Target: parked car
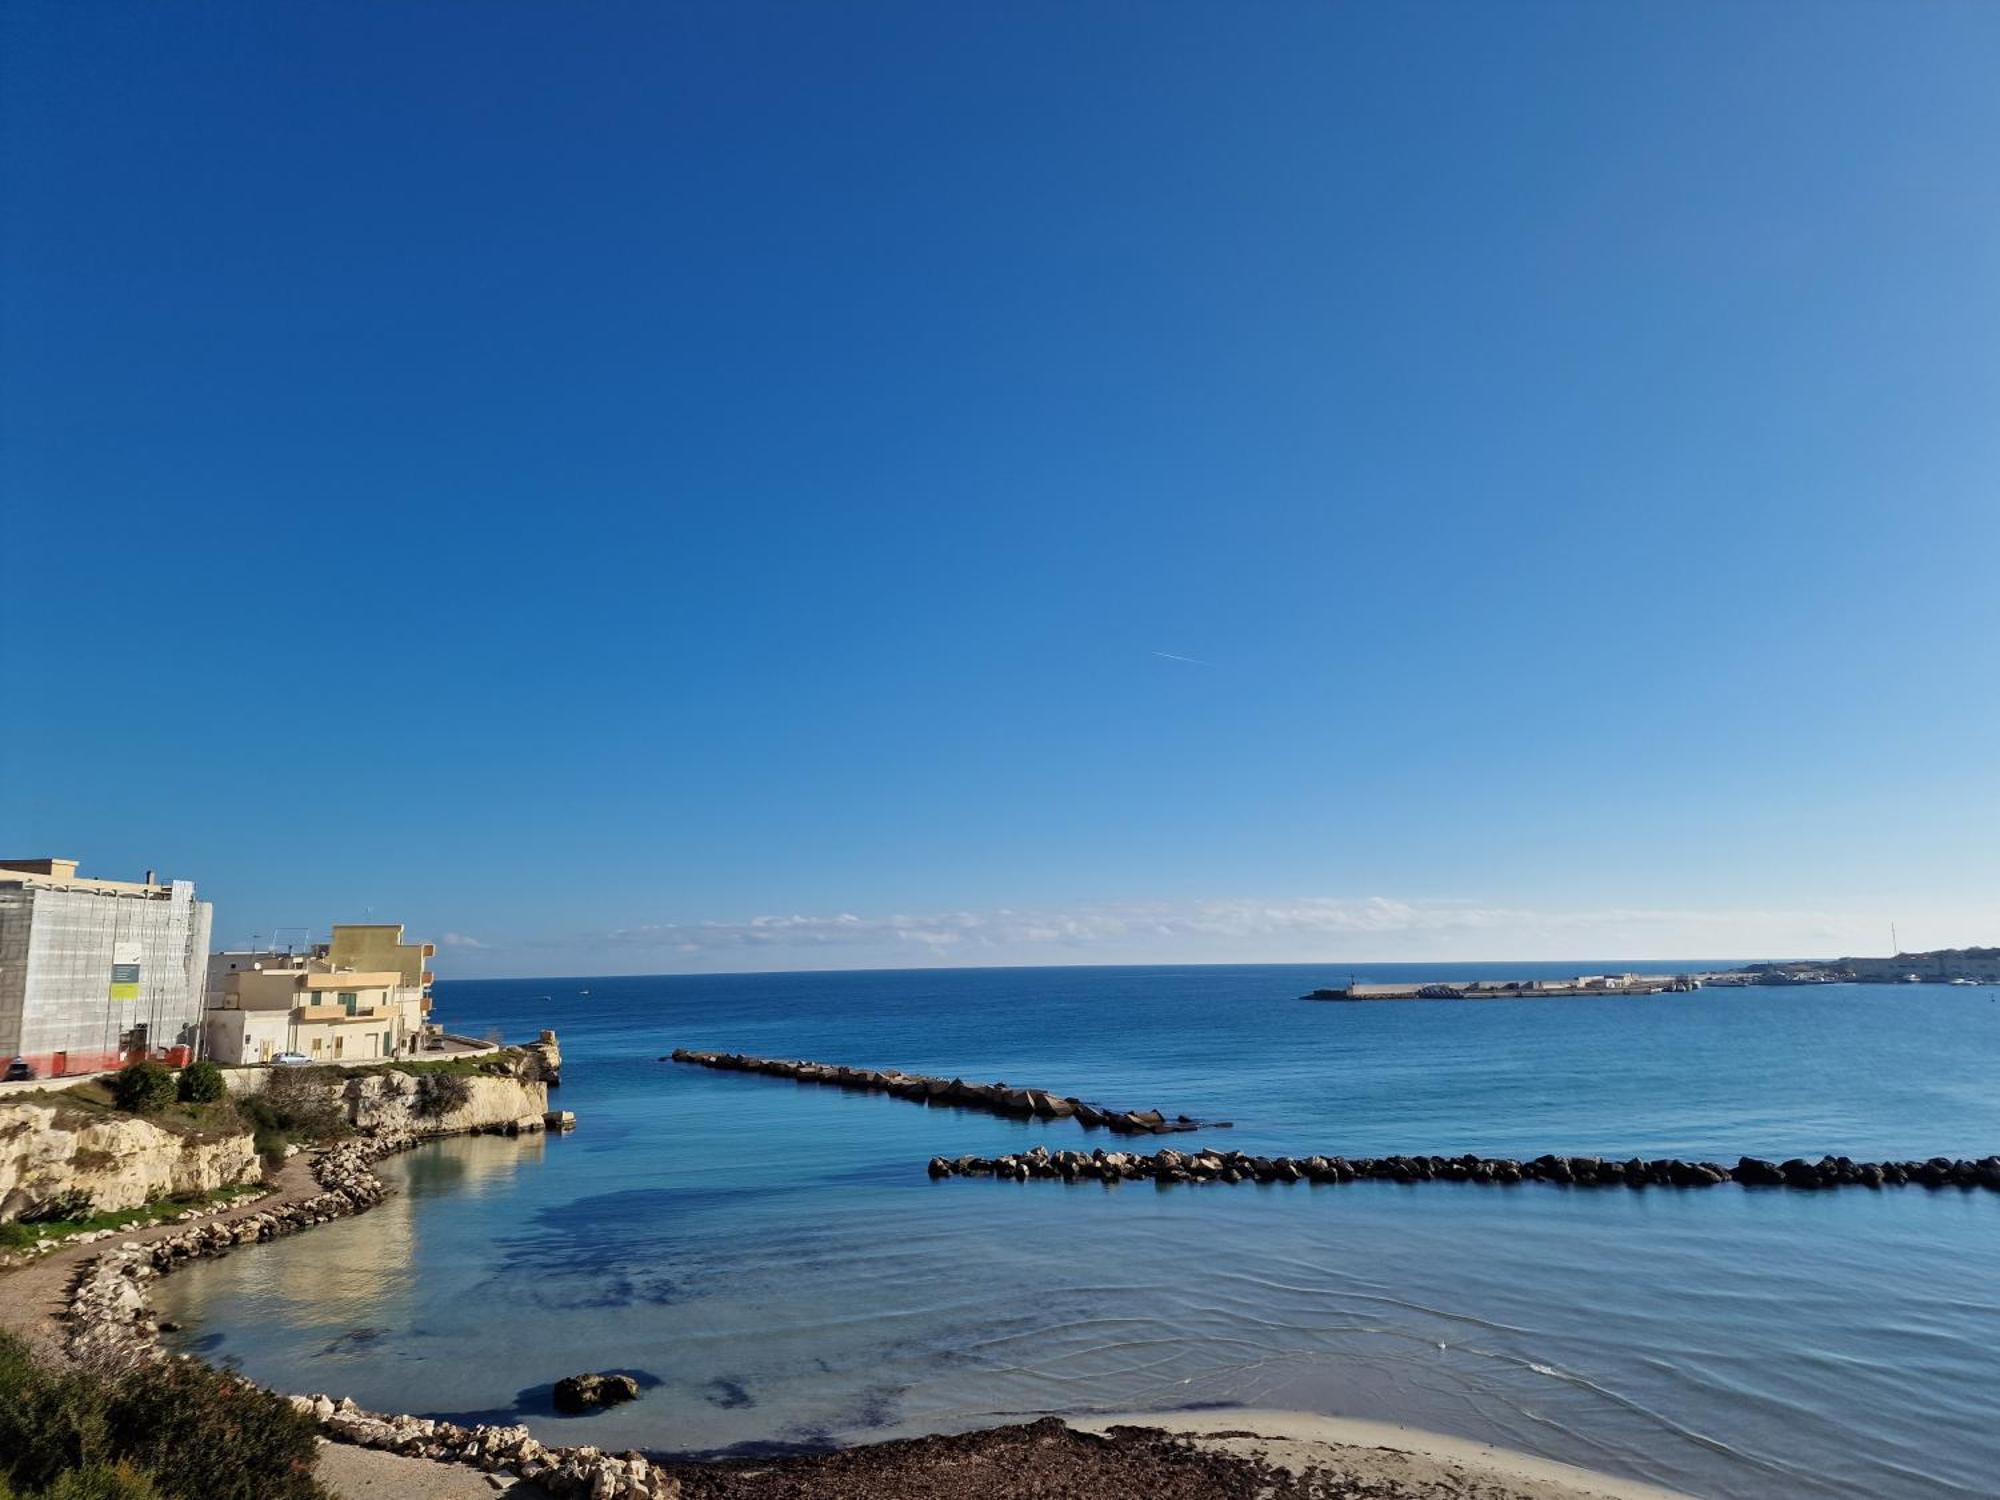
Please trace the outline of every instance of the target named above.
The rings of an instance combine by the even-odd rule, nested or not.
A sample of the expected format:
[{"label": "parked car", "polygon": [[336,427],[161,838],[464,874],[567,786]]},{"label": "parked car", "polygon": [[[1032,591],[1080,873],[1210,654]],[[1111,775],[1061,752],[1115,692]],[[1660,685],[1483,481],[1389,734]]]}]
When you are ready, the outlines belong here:
[{"label": "parked car", "polygon": [[11,1082],[32,1080],[37,1076],[34,1068],[24,1057],[16,1056],[8,1064],[5,1070],[4,1081]]},{"label": "parked car", "polygon": [[276,1054],[271,1060],[273,1065],[286,1066],[298,1066],[311,1065],[312,1059],[303,1053],[287,1051]]}]

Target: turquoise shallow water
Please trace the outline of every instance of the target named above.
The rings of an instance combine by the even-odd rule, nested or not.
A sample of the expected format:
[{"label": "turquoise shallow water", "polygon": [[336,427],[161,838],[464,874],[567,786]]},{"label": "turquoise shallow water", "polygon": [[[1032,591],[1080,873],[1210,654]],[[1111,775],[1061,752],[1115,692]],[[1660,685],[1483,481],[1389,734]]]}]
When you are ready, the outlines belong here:
[{"label": "turquoise shallow water", "polygon": [[[460,983],[439,986],[440,1011],[457,1029],[561,1032],[574,1137],[441,1142],[384,1165],[402,1192],[370,1215],[178,1273],[161,1286],[162,1310],[189,1325],[184,1341],[285,1389],[342,1392],[376,1408],[522,1418],[554,1440],[685,1451],[812,1443],[977,1425],[1024,1412],[1242,1404],[1401,1420],[1721,1497],[1993,1495],[2000,1466],[2000,1194],[1963,1192],[1597,1191],[1446,1184],[1173,1188],[927,1179],[929,1155],[1107,1142],[1066,1122],[1022,1123],[655,1061],[678,1044],[1004,1079],[1237,1122],[1215,1139],[1252,1151],[1914,1156],[2000,1151],[2000,1006],[1992,989],[1834,987],[1607,1000],[1327,1005],[1296,998],[1350,970],[1244,968],[955,971]],[[580,1368],[641,1371],[651,1387],[640,1403],[584,1419],[554,1416],[547,1387]],[[1480,966],[1516,978],[1593,971],[1603,964]],[[1353,970],[1366,978],[1459,972],[1397,966]]]}]

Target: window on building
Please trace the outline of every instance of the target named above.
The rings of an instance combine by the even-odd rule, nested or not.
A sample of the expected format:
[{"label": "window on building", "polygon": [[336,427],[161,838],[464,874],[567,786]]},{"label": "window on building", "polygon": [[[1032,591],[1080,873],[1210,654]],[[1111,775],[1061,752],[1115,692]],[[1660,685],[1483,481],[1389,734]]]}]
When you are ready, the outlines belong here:
[{"label": "window on building", "polygon": [[358,1002],[357,992],[340,992],[337,999],[350,1017],[356,1013]]}]

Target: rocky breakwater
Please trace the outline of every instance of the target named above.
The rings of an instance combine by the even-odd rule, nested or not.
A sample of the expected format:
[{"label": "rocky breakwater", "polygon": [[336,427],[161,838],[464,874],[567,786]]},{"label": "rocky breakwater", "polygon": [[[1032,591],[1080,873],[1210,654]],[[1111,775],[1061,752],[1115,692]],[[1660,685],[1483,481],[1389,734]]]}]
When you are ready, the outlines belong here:
[{"label": "rocky breakwater", "polygon": [[310,1395],[291,1398],[297,1407],[315,1417],[324,1431],[337,1440],[412,1457],[469,1465],[491,1474],[516,1476],[563,1500],[676,1500],[681,1492],[678,1481],[636,1451],[614,1456],[592,1446],[554,1447],[541,1444],[524,1426],[462,1425],[440,1420],[369,1412],[347,1399]]},{"label": "rocky breakwater", "polygon": [[1170,1117],[1157,1110],[1117,1110],[1044,1090],[1003,1083],[969,1083],[965,1080],[808,1061],[765,1058],[682,1048],[662,1059],[718,1070],[759,1074],[857,1091],[885,1093],[914,1103],[970,1109],[1012,1118],[1071,1119],[1088,1128],[1103,1128],[1119,1134],[1160,1134],[1226,1127],[1230,1122],[1197,1120],[1184,1114]]},{"label": "rocky breakwater", "polygon": [[1151,1180],[1160,1183],[1307,1183],[1327,1185],[1366,1181],[1409,1183],[1441,1181],[1494,1185],[1542,1182],[1581,1188],[1713,1187],[1725,1184],[1822,1190],[1844,1187],[1879,1188],[1908,1185],[2000,1191],[2000,1155],[1973,1160],[1936,1157],[1923,1161],[1856,1162],[1846,1156],[1776,1161],[1744,1156],[1734,1165],[1677,1159],[1616,1159],[1546,1155],[1530,1160],[1473,1156],[1265,1157],[1236,1152],[1163,1150],[1155,1153],[1050,1151],[1039,1146],[1027,1152],[997,1157],[933,1157],[927,1165],[930,1177],[987,1176],[1009,1180],[1118,1181]]}]

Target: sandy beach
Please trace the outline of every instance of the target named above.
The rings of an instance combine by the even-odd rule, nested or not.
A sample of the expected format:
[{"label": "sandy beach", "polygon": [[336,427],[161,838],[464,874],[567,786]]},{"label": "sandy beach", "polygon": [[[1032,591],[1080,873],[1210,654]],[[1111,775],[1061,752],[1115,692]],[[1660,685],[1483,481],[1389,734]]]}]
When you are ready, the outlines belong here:
[{"label": "sandy beach", "polygon": [[1470,1496],[1503,1500],[1688,1500],[1681,1493],[1469,1440],[1397,1424],[1322,1416],[1303,1412],[1246,1409],[1199,1412],[1146,1413],[1072,1419],[1072,1426],[1097,1433],[1119,1425],[1145,1426],[1189,1437],[1208,1450],[1251,1458],[1296,1474],[1312,1469],[1358,1482],[1399,1481],[1412,1495]]}]

